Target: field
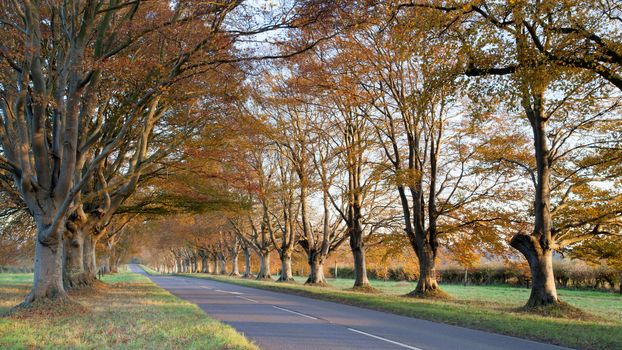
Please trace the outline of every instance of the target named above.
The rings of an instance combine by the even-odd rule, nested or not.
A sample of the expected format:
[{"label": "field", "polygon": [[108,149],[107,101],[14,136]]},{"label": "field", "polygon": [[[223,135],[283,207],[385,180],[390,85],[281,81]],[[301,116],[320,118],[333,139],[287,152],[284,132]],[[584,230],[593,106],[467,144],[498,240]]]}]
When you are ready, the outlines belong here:
[{"label": "field", "polygon": [[57,349],[61,348],[82,349],[256,349],[256,347],[230,327],[210,318],[195,305],[179,299],[154,284],[147,278],[137,274],[123,272],[113,275],[104,276],[104,283],[95,291],[72,292],[72,299],[81,304],[47,310],[27,311],[22,310],[6,315],[12,308],[21,302],[28,291],[32,278],[32,274],[0,274],[0,327],[0,349]]},{"label": "field", "polygon": [[589,316],[576,319],[565,317],[557,317],[555,310],[548,310],[547,316],[527,313],[519,309],[528,299],[529,289],[498,286],[473,286],[445,285],[441,287],[453,298],[449,300],[427,300],[408,298],[401,296],[414,289],[414,283],[383,281],[372,281],[372,285],[382,293],[368,294],[349,291],[353,283],[351,279],[329,279],[330,288],[303,286],[304,278],[298,276],[295,283],[262,282],[229,277],[200,274],[190,274],[187,276],[213,279],[232,283],[302,295],[315,298],[349,304],[408,316],[505,334],[582,349],[622,349],[622,296],[613,293],[571,290],[560,290],[559,293],[562,300],[587,312]]}]

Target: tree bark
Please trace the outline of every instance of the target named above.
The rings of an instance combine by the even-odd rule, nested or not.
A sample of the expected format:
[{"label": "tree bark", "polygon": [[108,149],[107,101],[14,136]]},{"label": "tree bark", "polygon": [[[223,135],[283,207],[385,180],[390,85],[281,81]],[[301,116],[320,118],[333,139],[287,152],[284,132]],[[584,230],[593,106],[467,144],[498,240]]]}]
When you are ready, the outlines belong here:
[{"label": "tree bark", "polygon": [[260,262],[260,269],[258,274],[256,278],[258,280],[272,280],[270,262],[270,252],[263,252],[259,254]]},{"label": "tree bark", "polygon": [[48,240],[43,243],[41,237],[46,237],[46,231],[51,226],[43,224],[42,220],[37,220],[37,238],[35,242],[34,278],[31,293],[26,297],[25,304],[30,304],[49,299],[66,299],[67,295],[63,285],[62,272],[63,245],[62,244],[62,233],[60,229],[50,235]]},{"label": "tree bark", "polygon": [[203,254],[201,257],[202,274],[203,273],[209,273],[209,265],[208,261],[207,256]]},{"label": "tree bark", "polygon": [[74,226],[66,231],[63,242],[64,248],[63,255],[64,255],[63,278],[64,287],[67,289],[87,286],[89,283],[87,278],[86,278],[84,266],[84,236],[82,231]]},{"label": "tree bark", "polygon": [[220,254],[219,256],[220,272],[221,275],[225,275],[227,274],[226,265],[226,260],[225,262],[224,254]]},{"label": "tree bark", "polygon": [[532,284],[530,296],[526,306],[529,308],[557,304],[559,300],[557,295],[554,277],[552,261],[552,249],[543,249],[535,237],[520,234],[513,237],[510,244],[513,247],[523,254],[527,260],[529,265],[532,279]]},{"label": "tree bark", "polygon": [[213,258],[213,274],[217,275],[220,272],[219,267],[219,260],[217,255],[214,255]]},{"label": "tree bark", "polygon": [[523,254],[527,260],[530,267],[532,282],[531,294],[526,306],[528,308],[541,306],[554,305],[560,303],[556,290],[552,261],[553,243],[550,188],[551,165],[551,156],[548,144],[546,127],[547,121],[544,116],[544,92],[539,88],[534,88],[523,79],[523,90],[522,103],[531,125],[534,139],[534,153],[536,164],[534,210],[534,229],[530,236],[518,234],[512,238],[510,245]]},{"label": "tree bark", "polygon": [[427,296],[436,293],[439,289],[438,283],[436,277],[435,263],[436,251],[428,244],[423,244],[418,254],[417,254],[419,262],[419,277],[416,289],[409,295],[416,296]]},{"label": "tree bark", "polygon": [[323,286],[327,284],[324,274],[324,261],[319,257],[317,253],[312,253],[310,259],[309,257],[309,262],[310,270],[308,278],[305,283],[307,285],[318,285]]},{"label": "tree bark", "polygon": [[281,266],[281,272],[278,281],[281,282],[287,282],[294,281],[292,269],[292,255],[291,251],[285,251],[280,254]]},{"label": "tree bark", "polygon": [[91,234],[85,233],[83,247],[83,252],[84,256],[83,260],[84,266],[84,271],[87,277],[88,278],[94,281],[97,277],[98,268],[96,261],[96,242]]},{"label": "tree bark", "polygon": [[239,255],[237,252],[232,254],[231,255],[231,276],[240,276],[238,259]]},{"label": "tree bark", "polygon": [[365,254],[364,243],[362,235],[362,231],[355,232],[353,229],[350,236],[350,245],[354,260],[354,266],[355,278],[354,287],[371,287],[368,279],[365,258]]},{"label": "tree bark", "polygon": [[243,249],[243,250],[245,261],[245,270],[243,276],[243,278],[250,278],[252,277],[251,264],[251,253],[249,248],[248,248]]}]

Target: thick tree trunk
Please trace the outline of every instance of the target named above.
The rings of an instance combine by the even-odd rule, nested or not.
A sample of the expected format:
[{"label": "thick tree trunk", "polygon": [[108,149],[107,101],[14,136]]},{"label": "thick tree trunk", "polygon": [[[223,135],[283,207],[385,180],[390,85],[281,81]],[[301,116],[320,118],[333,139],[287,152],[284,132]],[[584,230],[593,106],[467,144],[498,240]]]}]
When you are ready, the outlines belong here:
[{"label": "thick tree trunk", "polygon": [[40,301],[52,299],[63,299],[68,297],[63,285],[62,270],[63,260],[62,262],[63,254],[62,233],[60,230],[51,234],[49,238],[44,244],[40,238],[44,236],[43,231],[49,227],[38,222],[37,229],[37,238],[35,241],[35,250],[34,277],[31,292],[25,299],[25,304],[31,304]]},{"label": "thick tree trunk", "polygon": [[408,295],[424,297],[436,294],[439,290],[438,283],[436,277],[435,261],[436,257],[436,249],[426,242],[419,242],[419,245],[416,250],[419,263],[419,277],[417,285],[414,291],[413,291]]},{"label": "thick tree trunk", "polygon": [[350,245],[354,260],[354,266],[355,278],[354,287],[371,287],[368,279],[366,266],[364,244],[362,234],[362,232],[358,232],[352,232],[350,236]]},{"label": "thick tree trunk", "polygon": [[245,264],[245,270],[243,276],[243,278],[250,278],[252,277],[251,264],[251,253],[249,249],[244,249],[243,252],[244,252]]},{"label": "thick tree trunk", "polygon": [[63,256],[64,254],[63,279],[64,287],[67,289],[87,286],[91,284],[87,274],[85,273],[84,256],[84,236],[82,230],[76,229],[71,231],[67,231],[65,234]]},{"label": "thick tree trunk", "polygon": [[219,260],[217,256],[215,255],[214,254],[213,261],[213,274],[217,275],[220,272],[219,267]]},{"label": "thick tree trunk", "polygon": [[523,104],[532,128],[534,140],[534,153],[536,164],[534,205],[534,229],[532,235],[515,235],[509,244],[523,254],[527,260],[530,267],[532,282],[531,295],[525,307],[529,308],[559,304],[559,299],[557,295],[554,274],[552,264],[552,247],[554,240],[552,233],[551,198],[550,178],[551,174],[551,155],[548,144],[547,135],[547,119],[543,117],[544,109],[544,92],[539,90],[531,91],[526,87],[530,85],[525,84],[523,95]]},{"label": "thick tree trunk", "polygon": [[111,260],[110,256],[107,255],[102,258],[100,258],[100,269],[102,274],[106,274],[111,272]]},{"label": "thick tree trunk", "polygon": [[84,256],[83,260],[84,266],[84,271],[87,277],[88,278],[93,281],[97,278],[97,274],[98,270],[96,260],[96,243],[91,234],[85,233],[83,247],[83,252]]},{"label": "thick tree trunk", "polygon": [[510,244],[513,247],[523,254],[527,260],[530,268],[532,280],[531,294],[526,305],[529,308],[557,304],[559,300],[557,295],[554,277],[552,259],[552,249],[542,249],[540,244],[534,236],[522,235],[518,234],[513,237]]},{"label": "thick tree trunk", "polygon": [[209,265],[208,261],[207,256],[203,255],[202,257],[201,255],[201,259],[202,273],[209,273]]},{"label": "thick tree trunk", "polygon": [[231,276],[240,276],[239,268],[239,264],[238,259],[239,255],[238,253],[234,253],[232,254],[231,255]]},{"label": "thick tree trunk", "polygon": [[278,281],[283,282],[287,282],[294,281],[292,269],[292,255],[290,251],[286,251],[280,254],[281,264],[281,272]]},{"label": "thick tree trunk", "polygon": [[225,275],[227,274],[226,265],[226,261],[224,257],[224,254],[221,254],[219,258],[220,269],[220,273],[221,275]]},{"label": "thick tree trunk", "polygon": [[309,260],[310,272],[308,278],[305,283],[309,285],[318,285],[322,286],[327,284],[324,274],[324,270],[323,263],[319,258],[312,258]]},{"label": "thick tree trunk", "polygon": [[259,254],[260,262],[260,269],[256,279],[261,280],[272,280],[270,262],[270,252],[263,253],[263,252]]}]

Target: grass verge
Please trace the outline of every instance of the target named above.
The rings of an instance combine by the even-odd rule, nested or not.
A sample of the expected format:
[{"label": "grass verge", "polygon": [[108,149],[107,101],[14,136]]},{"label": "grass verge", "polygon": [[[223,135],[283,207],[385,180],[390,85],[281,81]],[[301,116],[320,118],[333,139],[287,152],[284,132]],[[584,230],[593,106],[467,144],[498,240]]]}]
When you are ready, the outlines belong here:
[{"label": "grass verge", "polygon": [[[211,279],[240,285],[288,293],[388,312],[401,315],[504,334],[581,349],[622,349],[622,321],[609,319],[593,320],[579,320],[541,316],[523,312],[512,303],[488,302],[456,298],[452,300],[426,300],[410,298],[386,293],[380,294],[361,293],[329,287],[313,287],[296,284],[290,284],[242,279],[225,276],[219,276],[200,274],[182,274],[186,276]],[[622,299],[616,299],[617,303],[622,303]]]},{"label": "grass verge", "polygon": [[258,349],[232,328],[210,318],[195,305],[179,299],[153,283],[147,277],[132,273],[125,272],[105,276],[101,285],[95,290],[71,291],[72,300],[78,303],[73,310],[67,310],[63,312],[39,310],[33,313],[26,310],[18,310],[9,313],[15,305],[19,304],[28,292],[32,281],[32,274],[0,274],[0,314],[5,315],[0,318],[0,349]]}]

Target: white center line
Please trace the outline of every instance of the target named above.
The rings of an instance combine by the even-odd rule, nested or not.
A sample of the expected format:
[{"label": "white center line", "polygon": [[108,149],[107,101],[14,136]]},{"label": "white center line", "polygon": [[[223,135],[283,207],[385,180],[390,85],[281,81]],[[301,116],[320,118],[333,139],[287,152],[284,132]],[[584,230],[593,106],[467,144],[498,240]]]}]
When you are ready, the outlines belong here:
[{"label": "white center line", "polygon": [[218,289],[214,291],[220,292],[232,294],[239,295],[244,293],[236,292],[229,291],[219,290]]},{"label": "white center line", "polygon": [[304,314],[298,312],[283,308],[273,305],[272,305],[274,308],[287,312],[294,314],[311,319],[316,320],[318,320],[318,318]]},{"label": "white center line", "polygon": [[202,288],[209,289],[213,289],[211,287],[203,286],[199,286]]},{"label": "white center line", "polygon": [[348,330],[377,339],[397,345],[408,349],[415,350],[422,350],[422,349],[415,347],[411,346],[398,342],[385,338],[371,334],[358,330],[352,328],[348,328]]},{"label": "white center line", "polygon": [[256,303],[258,303],[258,301],[248,298],[241,296],[236,296],[239,298],[249,301]]}]

